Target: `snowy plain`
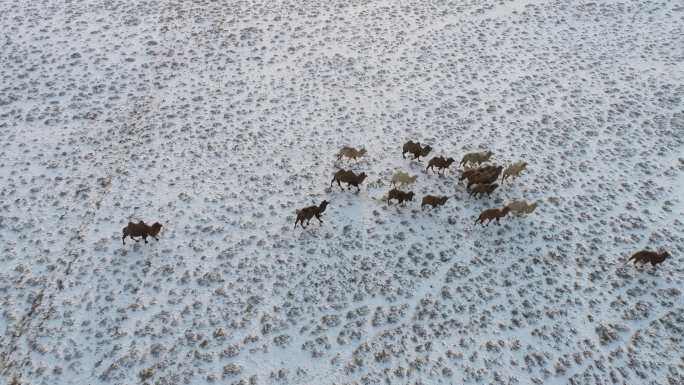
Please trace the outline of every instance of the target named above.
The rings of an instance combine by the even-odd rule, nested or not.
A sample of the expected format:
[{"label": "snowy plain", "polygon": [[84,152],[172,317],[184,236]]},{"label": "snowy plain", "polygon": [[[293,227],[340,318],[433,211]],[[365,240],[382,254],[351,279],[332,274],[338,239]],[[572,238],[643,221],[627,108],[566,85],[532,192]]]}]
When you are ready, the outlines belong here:
[{"label": "snowy plain", "polygon": [[[684,7],[679,1],[226,1],[2,1],[0,10],[0,382],[18,384],[137,384],[683,384],[684,364]],[[442,177],[424,171],[426,162],[401,158],[401,145],[409,139],[432,145],[433,154],[461,158],[465,153],[489,148],[497,165],[525,159],[529,169],[485,199],[469,198],[455,165]],[[479,212],[517,198],[541,203],[535,213],[525,218],[504,217],[501,226],[473,226]],[[418,175],[415,200],[400,208],[380,202],[396,169]],[[130,219],[164,223],[159,242],[121,244],[121,229]],[[359,195],[330,186],[330,178],[340,166],[370,174]],[[332,201],[320,224],[292,231],[296,210],[325,200]],[[633,251],[660,247],[674,255],[656,269],[624,264]],[[369,150],[361,162],[336,162],[335,154],[344,144]],[[420,197],[427,194],[453,196],[444,207],[420,211]],[[367,186],[381,178],[384,187]]]}]

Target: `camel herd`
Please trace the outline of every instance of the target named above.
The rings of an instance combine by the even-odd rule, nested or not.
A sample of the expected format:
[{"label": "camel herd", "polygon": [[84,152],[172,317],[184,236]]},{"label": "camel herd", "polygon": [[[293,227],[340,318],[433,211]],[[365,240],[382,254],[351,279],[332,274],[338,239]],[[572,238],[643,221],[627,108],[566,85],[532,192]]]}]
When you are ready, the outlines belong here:
[{"label": "camel herd", "polygon": [[[501,176],[500,183],[517,178],[527,167],[529,163],[522,161],[514,162],[505,168],[501,165],[489,164],[493,155],[492,151],[466,153],[457,166],[462,167],[458,181],[466,181],[466,190],[470,197],[490,196],[500,186],[497,182]],[[519,217],[533,213],[538,206],[537,202],[529,203],[523,200],[513,200],[502,207],[486,209],[480,213],[474,223],[486,226],[493,221],[498,225],[501,219],[510,214]],[[392,177],[390,183],[393,187],[382,200],[390,205],[393,200],[402,205],[413,201],[414,192],[401,190],[414,184],[419,176],[398,170]],[[152,237],[158,241],[157,236],[163,226],[157,222],[150,226],[140,221],[136,223],[130,222],[122,231],[122,241],[125,246],[125,238],[129,237],[138,243],[140,237],[147,243],[147,237]],[[336,183],[343,190],[342,183],[346,184],[347,190],[356,187],[356,193],[360,192],[361,186],[368,176],[365,172],[356,173],[352,170],[339,169],[334,174],[329,187]],[[321,216],[325,211],[330,202],[324,200],[318,205],[310,206],[296,210],[295,229],[299,223],[302,228],[306,228],[314,217],[322,224]],[[666,251],[653,251],[643,250],[632,255],[627,262],[642,263],[651,263],[654,267],[666,260],[671,255]],[[407,153],[413,155],[413,160],[420,161],[420,157],[427,157],[432,150],[430,145],[423,146],[419,142],[407,141],[402,148],[402,156],[405,160]],[[436,156],[428,161],[425,172],[436,172],[441,175],[456,161],[451,157]],[[367,150],[345,146],[335,155],[338,161],[343,158],[356,161],[367,154]],[[421,200],[421,210],[428,206],[434,209],[447,204],[449,196],[426,195]],[[378,187],[384,184],[379,178],[373,185]]]}]

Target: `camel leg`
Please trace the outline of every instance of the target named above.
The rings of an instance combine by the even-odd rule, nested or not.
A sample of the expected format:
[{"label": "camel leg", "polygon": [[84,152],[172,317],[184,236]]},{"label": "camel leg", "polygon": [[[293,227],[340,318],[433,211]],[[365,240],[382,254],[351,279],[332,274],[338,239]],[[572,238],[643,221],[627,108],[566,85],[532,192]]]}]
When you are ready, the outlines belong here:
[{"label": "camel leg", "polygon": [[323,222],[321,218],[320,215],[316,215],[316,217],[322,225]]},{"label": "camel leg", "polygon": [[147,237],[146,235],[143,235],[143,239],[147,245],[147,242],[148,244]]},{"label": "camel leg", "polygon": [[125,245],[125,241],[126,235],[123,235],[122,238],[123,245]]}]

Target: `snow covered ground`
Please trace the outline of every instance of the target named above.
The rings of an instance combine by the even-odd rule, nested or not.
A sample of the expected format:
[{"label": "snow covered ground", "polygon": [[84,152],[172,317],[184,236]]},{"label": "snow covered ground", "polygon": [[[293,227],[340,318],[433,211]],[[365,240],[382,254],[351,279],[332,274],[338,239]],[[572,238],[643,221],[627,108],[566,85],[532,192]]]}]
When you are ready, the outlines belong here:
[{"label": "snow covered ground", "polygon": [[[0,382],[19,384],[471,384],[684,384],[684,8],[680,1],[336,1],[94,1],[3,1],[0,9]],[[469,198],[454,166],[445,177],[424,173],[425,163],[401,158],[401,144],[410,139],[433,146],[433,154],[460,158],[467,152],[490,148],[498,165],[524,159],[529,169],[486,199]],[[333,156],[343,144],[367,148],[369,156],[352,167],[386,183],[396,169],[418,175],[415,201],[402,208],[377,201],[389,188],[363,186],[359,195],[328,186],[339,165]],[[517,198],[541,202],[536,212],[525,219],[505,217],[501,226],[474,227],[479,212]],[[121,229],[130,219],[164,223],[159,242],[121,244]],[[623,264],[636,249],[666,247],[674,256],[656,269]],[[296,210],[324,200],[331,201],[322,224],[292,231]],[[418,205],[424,194],[455,196],[443,208],[422,212]]]}]

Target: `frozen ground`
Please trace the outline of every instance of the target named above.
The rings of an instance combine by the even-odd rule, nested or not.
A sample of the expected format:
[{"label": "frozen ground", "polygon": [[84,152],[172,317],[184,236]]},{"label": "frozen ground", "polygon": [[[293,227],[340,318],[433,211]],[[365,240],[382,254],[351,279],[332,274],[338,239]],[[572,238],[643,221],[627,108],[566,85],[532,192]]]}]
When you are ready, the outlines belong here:
[{"label": "frozen ground", "polygon": [[[680,1],[320,1],[1,1],[0,8],[0,382],[20,384],[420,384],[684,384],[684,158],[684,8]],[[453,169],[445,178],[423,173],[424,163],[401,159],[401,144],[409,138],[433,145],[435,153],[459,158],[466,152],[488,147],[498,164],[523,159],[531,164],[519,179],[481,200],[468,198]],[[343,145],[366,146],[370,156],[354,168],[386,181],[397,168],[419,175],[416,194],[456,194],[443,208],[424,214],[416,201],[400,209],[376,201],[388,188],[363,188],[359,195],[328,188],[337,149]],[[536,213],[524,219],[505,218],[502,226],[472,227],[478,212],[514,198],[542,201]],[[120,231],[130,218],[164,223],[160,242],[121,245]],[[622,265],[629,253],[645,248],[667,247],[674,256],[656,270]],[[293,231],[294,209],[331,200],[322,225]]]}]

